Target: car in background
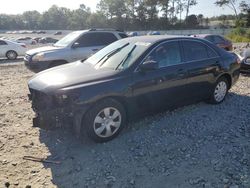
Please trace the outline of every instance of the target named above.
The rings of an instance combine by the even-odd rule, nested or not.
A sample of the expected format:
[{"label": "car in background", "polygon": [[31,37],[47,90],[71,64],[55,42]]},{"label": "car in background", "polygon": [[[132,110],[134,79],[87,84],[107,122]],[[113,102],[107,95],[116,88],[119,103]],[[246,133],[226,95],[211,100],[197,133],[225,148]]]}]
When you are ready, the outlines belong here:
[{"label": "car in background", "polygon": [[51,44],[58,42],[58,40],[51,37],[43,37],[39,39],[38,42],[44,44],[53,43]]},{"label": "car in background", "polygon": [[37,31],[37,34],[46,34],[46,31]]},{"label": "car in background", "polygon": [[23,43],[27,45],[34,45],[38,43],[30,37],[21,37],[23,38],[18,38],[16,41],[16,42],[21,43]]},{"label": "car in background", "polygon": [[250,48],[249,48],[245,50],[244,50],[242,54],[240,55],[241,61],[241,72],[244,73],[250,73]]},{"label": "car in background", "polygon": [[76,31],[69,34],[51,46],[44,47],[31,50],[26,53],[24,60],[27,67],[32,71],[37,72],[56,66],[71,62],[78,60],[82,60],[87,58],[95,53],[104,47],[118,40],[128,36],[123,32],[118,30],[110,29],[89,29],[91,30]]},{"label": "car in background", "polygon": [[25,45],[25,44],[18,43],[5,39],[0,38],[0,56],[1,58],[6,57],[8,59],[13,60],[17,58],[19,56],[24,56],[27,49]]},{"label": "car in background", "polygon": [[134,115],[138,116],[142,113],[154,113],[160,110],[170,109],[204,100],[214,104],[219,104],[223,102],[230,88],[235,84],[239,77],[240,71],[240,66],[236,56],[221,49],[206,40],[190,37],[160,36],[143,36],[139,37],[131,37],[117,41],[104,48],[89,58],[85,61],[79,61],[50,69],[37,74],[30,80],[28,84],[30,92],[29,98],[32,102],[33,109],[36,113],[36,117],[33,121],[33,125],[37,127],[51,129],[64,126],[69,126],[79,135],[88,135],[88,137],[97,142],[105,142],[110,140],[117,136],[125,125],[128,118]]},{"label": "car in background", "polygon": [[34,37],[33,40],[34,40],[38,43],[39,43],[39,39],[40,41],[41,37]]},{"label": "car in background", "polygon": [[158,31],[151,31],[146,35],[160,35],[162,34]]},{"label": "car in background", "polygon": [[126,34],[130,37],[140,36],[139,35],[139,33],[137,32],[130,32]]},{"label": "car in background", "polygon": [[191,35],[194,37],[202,38],[207,40],[211,42],[221,48],[225,49],[227,51],[232,51],[233,49],[233,45],[231,41],[219,35],[207,34],[201,34],[199,35]]},{"label": "car in background", "polygon": [[54,35],[62,35],[62,32],[60,31],[56,31],[58,32],[54,33]]}]

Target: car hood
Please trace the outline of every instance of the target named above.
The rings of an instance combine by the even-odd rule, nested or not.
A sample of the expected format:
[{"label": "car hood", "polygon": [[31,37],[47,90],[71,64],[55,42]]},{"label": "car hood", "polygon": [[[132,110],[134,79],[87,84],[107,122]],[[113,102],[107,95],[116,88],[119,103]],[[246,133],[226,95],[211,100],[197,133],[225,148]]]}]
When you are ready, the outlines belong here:
[{"label": "car hood", "polygon": [[28,51],[26,52],[28,55],[32,55],[43,52],[48,52],[57,50],[62,49],[62,47],[50,46],[46,46],[44,47],[36,48]]},{"label": "car hood", "polygon": [[104,81],[107,79],[111,78],[113,75],[117,74],[117,71],[109,69],[95,69],[92,65],[83,63],[79,61],[77,62],[71,63],[43,71],[39,73],[32,77],[28,84],[29,88],[45,92],[45,93],[48,92],[52,91],[52,92],[56,89],[74,88],[80,85],[89,84],[97,82]]}]

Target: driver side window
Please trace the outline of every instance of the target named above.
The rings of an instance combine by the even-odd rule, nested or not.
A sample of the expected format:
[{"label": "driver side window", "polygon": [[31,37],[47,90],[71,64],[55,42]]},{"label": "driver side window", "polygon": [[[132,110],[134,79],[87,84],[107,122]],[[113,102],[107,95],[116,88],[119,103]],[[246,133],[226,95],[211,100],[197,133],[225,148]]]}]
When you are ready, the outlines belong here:
[{"label": "driver side window", "polygon": [[146,60],[148,61],[151,60],[158,62],[159,66],[159,68],[165,67],[173,65],[176,65],[181,63],[181,56],[179,44],[178,42],[172,41],[174,42],[169,42],[162,44],[155,49],[147,58]]}]

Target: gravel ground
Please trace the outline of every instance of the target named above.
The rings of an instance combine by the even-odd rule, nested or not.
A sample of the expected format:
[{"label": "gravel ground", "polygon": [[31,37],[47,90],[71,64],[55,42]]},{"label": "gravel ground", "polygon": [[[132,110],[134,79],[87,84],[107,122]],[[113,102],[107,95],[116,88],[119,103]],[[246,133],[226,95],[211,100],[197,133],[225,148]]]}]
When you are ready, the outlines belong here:
[{"label": "gravel ground", "polygon": [[[33,74],[25,68],[22,63],[5,63],[1,62],[0,67],[0,187],[19,187],[23,188],[33,187],[37,188],[44,187],[58,187],[62,188],[79,187],[122,187],[126,188],[135,187],[150,187],[211,188],[250,188],[250,77],[245,75],[240,77],[239,81],[231,90],[225,102],[219,105],[210,105],[202,103],[184,107],[171,112],[165,112],[130,123],[118,137],[110,142],[102,144],[96,144],[86,139],[78,140],[70,133],[63,130],[51,132],[32,127],[32,120],[33,114],[30,103],[27,98],[28,91],[27,81]],[[45,157],[47,160],[60,161],[60,164],[43,163],[24,160],[23,156]]]}]

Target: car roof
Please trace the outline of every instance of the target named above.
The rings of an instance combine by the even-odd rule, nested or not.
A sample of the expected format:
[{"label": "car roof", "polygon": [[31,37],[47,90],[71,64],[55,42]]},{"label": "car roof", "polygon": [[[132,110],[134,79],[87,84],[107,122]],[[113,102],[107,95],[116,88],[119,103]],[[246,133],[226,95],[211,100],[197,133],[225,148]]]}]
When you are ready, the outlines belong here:
[{"label": "car roof", "polygon": [[151,36],[146,35],[144,36],[140,36],[130,37],[122,39],[122,40],[130,42],[135,42],[133,43],[139,42],[155,44],[155,43],[163,41],[169,39],[189,39],[193,40],[196,38],[192,37],[185,36],[167,35],[149,35]]},{"label": "car roof", "polygon": [[208,36],[219,36],[221,35],[213,34],[198,34],[196,35],[192,35],[192,36],[200,38],[204,38]]}]

